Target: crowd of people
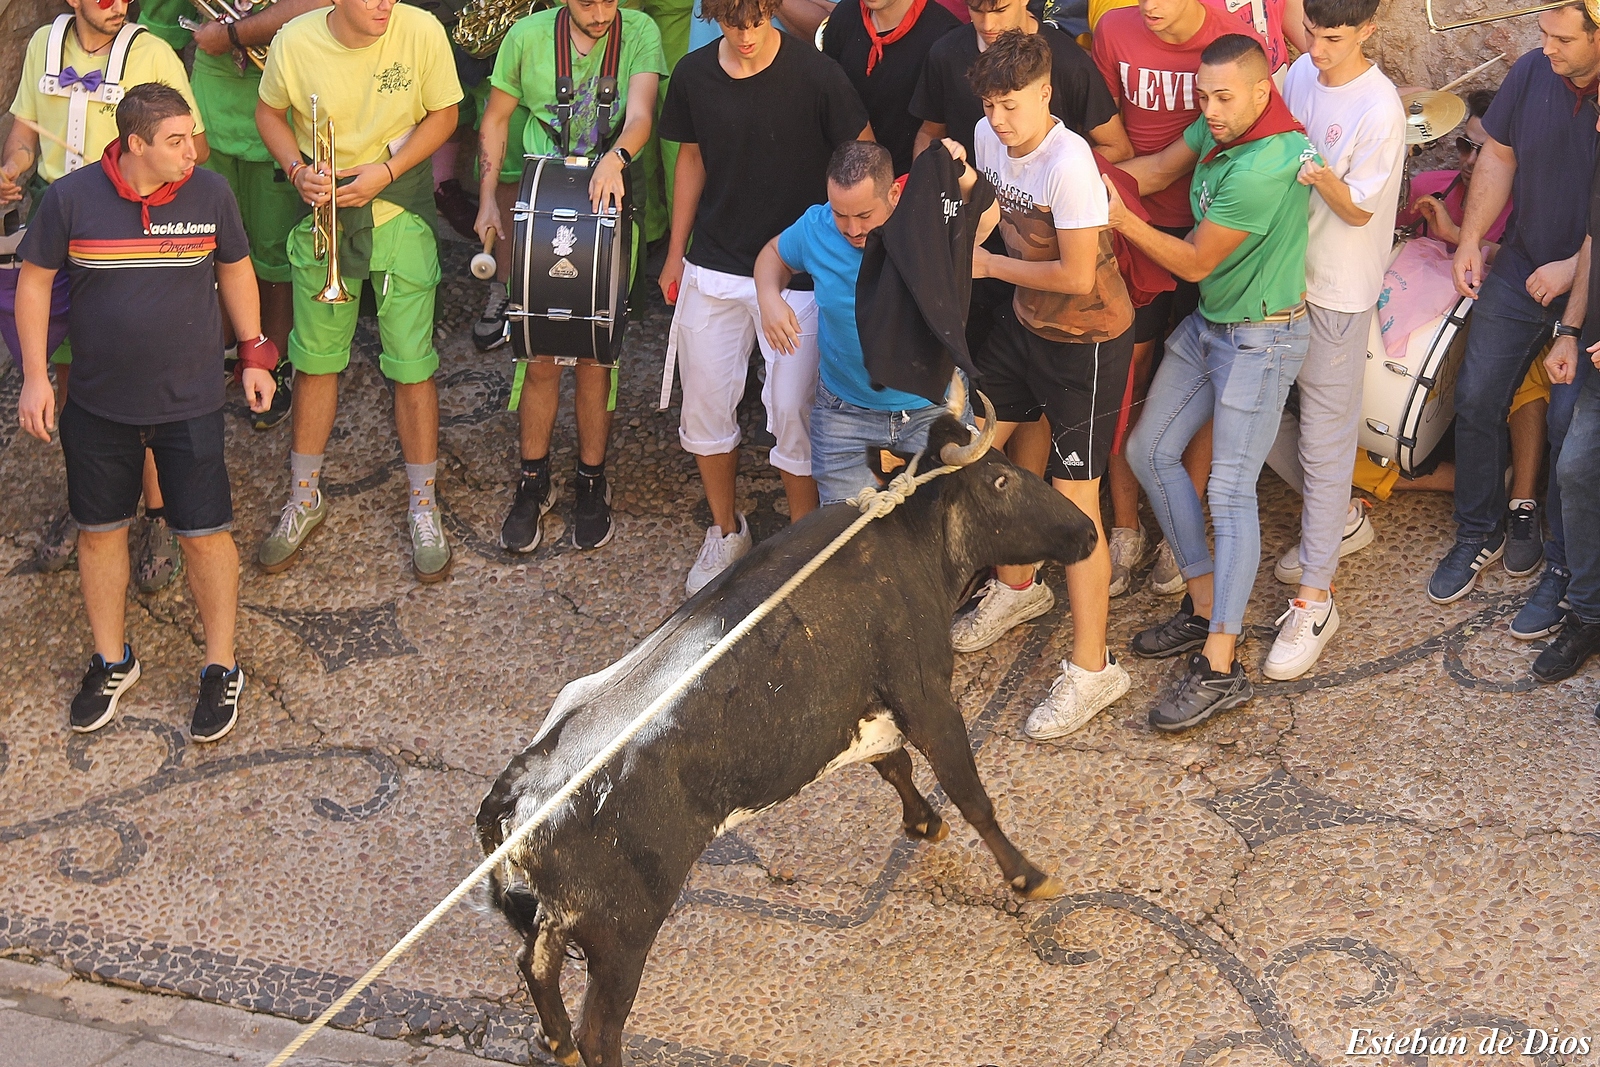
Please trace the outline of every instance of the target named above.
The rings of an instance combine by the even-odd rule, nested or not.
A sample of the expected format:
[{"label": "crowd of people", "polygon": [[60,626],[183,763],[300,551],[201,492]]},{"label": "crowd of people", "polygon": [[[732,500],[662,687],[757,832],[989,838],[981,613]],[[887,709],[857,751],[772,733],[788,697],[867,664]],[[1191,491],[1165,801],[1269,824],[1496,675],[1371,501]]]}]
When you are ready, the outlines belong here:
[{"label": "crowd of people", "polygon": [[[960,177],[940,211],[976,213],[964,361],[998,420],[995,444],[1073,502],[1101,533],[1093,554],[1065,571],[1073,648],[1024,731],[1040,741],[1071,734],[1129,691],[1129,675],[1106,644],[1110,606],[1151,560],[1150,587],[1183,601],[1132,638],[1137,657],[1186,657],[1177,681],[1151,707],[1154,728],[1182,732],[1252,697],[1238,647],[1262,552],[1256,482],[1268,464],[1301,496],[1300,540],[1273,568],[1292,589],[1262,673],[1283,681],[1309,672],[1339,628],[1337,564],[1374,540],[1369,501],[1405,487],[1454,491],[1456,536],[1425,589],[1441,605],[1466,597],[1489,564],[1536,580],[1510,628],[1518,639],[1552,638],[1531,666],[1541,682],[1569,678],[1600,645],[1600,543],[1580,536],[1600,519],[1600,315],[1589,325],[1591,207],[1570,192],[1595,176],[1600,49],[1594,8],[1575,3],[1539,15],[1542,46],[1516,60],[1499,91],[1473,94],[1455,172],[1407,175],[1407,114],[1396,86],[1363,51],[1376,28],[1377,0],[1156,0],[1092,5],[1080,40],[1019,0],[701,0],[694,11],[721,36],[691,50],[683,3],[619,9],[617,0],[568,0],[515,22],[489,65],[470,58],[429,10],[388,0],[279,0],[229,22],[186,23],[162,0],[130,19],[126,0],[67,0],[72,9],[31,39],[0,164],[0,201],[25,225],[0,272],[0,330],[23,376],[20,425],[46,442],[59,429],[70,508],[47,532],[41,558],[62,564],[75,546],[95,652],[69,715],[74,731],[101,729],[141,670],[122,626],[131,528],[144,504],[133,578],[149,591],[187,570],[207,639],[192,737],[215,742],[235,726],[244,679],[232,647],[239,566],[223,445],[224,366],[231,363],[260,431],[290,423],[289,496],[255,560],[266,573],[291,568],[329,512],[320,482],[365,287],[370,289],[408,482],[411,567],[421,583],[444,580],[453,561],[435,493],[439,420],[434,336],[438,217],[494,246],[495,272],[472,340],[488,353],[511,338],[514,216],[526,157],[586,157],[592,211],[616,214],[662,262],[656,282],[673,310],[661,402],[681,382],[680,445],[694,457],[712,520],[685,584],[692,596],[751,549],[749,525],[737,506],[739,415],[752,353],[791,520],[875,484],[868,450],[917,451],[943,399],[886,386],[857,315],[858,285],[873,237],[900,207],[907,174],[927,162]],[[1438,242],[1456,295],[1475,299],[1455,389],[1454,464],[1411,478],[1358,447],[1371,338],[1401,319],[1391,262],[1397,231]],[[535,358],[516,367],[521,466],[500,541],[511,552],[533,551],[558,493],[549,462],[563,366]],[[576,366],[575,547],[598,550],[616,534],[605,467],[619,368],[594,360]],[[957,651],[980,650],[1055,604],[1034,566],[998,569],[951,628]],[[475,206],[456,180],[456,143],[477,140]],[[316,145],[330,119],[337,130],[337,174]],[[1156,518],[1158,544],[1140,520],[1141,493]],[[334,236],[319,227],[330,197],[338,209]]]}]

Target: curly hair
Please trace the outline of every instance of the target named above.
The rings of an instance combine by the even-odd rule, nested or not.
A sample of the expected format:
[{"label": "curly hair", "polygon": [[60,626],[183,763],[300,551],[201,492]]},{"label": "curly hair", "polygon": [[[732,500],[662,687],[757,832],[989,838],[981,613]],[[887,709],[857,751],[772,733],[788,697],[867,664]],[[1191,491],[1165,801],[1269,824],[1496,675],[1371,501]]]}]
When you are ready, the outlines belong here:
[{"label": "curly hair", "polygon": [[715,22],[743,29],[754,27],[765,21],[769,21],[781,11],[782,0],[702,0],[701,18],[706,21]]},{"label": "curly hair", "polygon": [[968,81],[974,93],[982,100],[1017,91],[1041,79],[1050,77],[1052,68],[1052,48],[1043,34],[1031,34],[1021,30],[1012,30],[1001,34],[974,62],[967,72]]}]

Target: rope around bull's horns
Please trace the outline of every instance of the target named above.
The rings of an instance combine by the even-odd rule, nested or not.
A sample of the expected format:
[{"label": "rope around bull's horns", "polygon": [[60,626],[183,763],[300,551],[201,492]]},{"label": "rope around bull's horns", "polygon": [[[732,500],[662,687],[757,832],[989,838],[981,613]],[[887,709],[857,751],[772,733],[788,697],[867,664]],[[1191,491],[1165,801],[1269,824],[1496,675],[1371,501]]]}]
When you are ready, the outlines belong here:
[{"label": "rope around bull's horns", "polygon": [[631,723],[487,857],[399,941],[277,1055],[266,1067],[280,1067],[347,1007],[474,888],[507,859],[539,827],[695,681],[730,650],[813,573],[873,520],[886,516],[925,483],[961,468],[947,464],[921,475],[915,474],[923,454],[919,451],[906,469],[881,490],[867,488],[850,501],[864,513],[745,617],[746,618],[701,656],[677,681],[634,718]]}]

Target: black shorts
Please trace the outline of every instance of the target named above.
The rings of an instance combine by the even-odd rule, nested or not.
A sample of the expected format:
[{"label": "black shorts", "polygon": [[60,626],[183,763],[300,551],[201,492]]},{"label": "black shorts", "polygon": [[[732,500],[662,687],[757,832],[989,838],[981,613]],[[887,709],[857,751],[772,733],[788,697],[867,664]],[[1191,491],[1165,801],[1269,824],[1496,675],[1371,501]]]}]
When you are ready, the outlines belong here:
[{"label": "black shorts", "polygon": [[[1175,325],[1197,309],[1199,300],[1198,284],[1178,279],[1176,289],[1160,293],[1149,304],[1135,310],[1134,339],[1136,344],[1164,339]],[[1154,227],[1166,234],[1182,239],[1186,238],[1192,228],[1187,226],[1165,227]],[[1157,350],[1157,364],[1162,352]]]},{"label": "black shorts", "polygon": [[1017,318],[1013,307],[998,310],[995,325],[982,352],[975,357],[980,387],[994,405],[998,420],[1005,422],[1034,422],[1043,414],[1050,420],[1053,443],[1046,476],[1066,480],[1090,480],[1103,476],[1112,452],[1126,394],[1133,347],[1133,332],[1131,328],[1115,339],[1100,343],[1073,343],[1048,340],[1027,329]]},{"label": "black shorts", "polygon": [[145,449],[153,452],[168,525],[179,536],[196,537],[231,529],[232,517],[230,484],[224,461],[224,418],[222,410],[184,421],[143,426],[120,423],[92,414],[71,401],[70,395],[60,414],[60,435],[66,466],[70,512],[81,528],[94,532],[114,530],[131,524],[141,495]]}]

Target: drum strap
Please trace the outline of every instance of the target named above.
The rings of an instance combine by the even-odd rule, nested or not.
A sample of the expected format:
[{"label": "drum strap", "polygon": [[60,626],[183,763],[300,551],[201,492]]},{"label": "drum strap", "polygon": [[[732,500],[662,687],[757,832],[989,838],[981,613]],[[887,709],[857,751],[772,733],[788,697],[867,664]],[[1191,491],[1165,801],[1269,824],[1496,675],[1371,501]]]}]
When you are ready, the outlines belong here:
[{"label": "drum strap", "polygon": [[[557,146],[562,155],[570,155],[574,138],[571,123],[575,94],[572,71],[571,19],[568,9],[563,5],[557,14],[554,38],[556,73],[556,119],[554,132]],[[603,151],[612,139],[612,115],[618,100],[618,75],[622,42],[622,13],[620,9],[607,35],[597,87],[597,151]]]}]

